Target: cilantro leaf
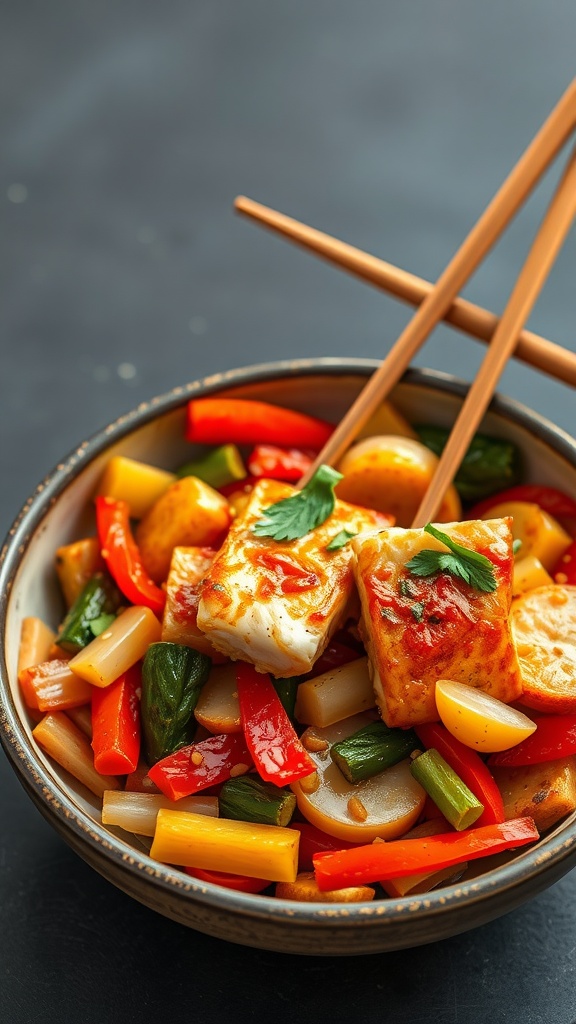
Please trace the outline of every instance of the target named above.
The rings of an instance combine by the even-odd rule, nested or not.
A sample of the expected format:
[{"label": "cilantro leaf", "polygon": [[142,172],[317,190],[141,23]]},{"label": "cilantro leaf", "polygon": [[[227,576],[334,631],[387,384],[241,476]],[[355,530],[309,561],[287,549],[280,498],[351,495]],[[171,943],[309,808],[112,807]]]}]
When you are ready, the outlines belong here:
[{"label": "cilantro leaf", "polygon": [[428,523],[424,528],[426,532],[445,545],[451,553],[428,549],[424,549],[417,554],[406,564],[406,568],[415,576],[426,577],[438,572],[447,572],[465,582],[474,588],[483,592],[493,592],[497,587],[493,563],[485,556],[452,540],[449,536]]},{"label": "cilantro leaf", "polygon": [[263,511],[263,518],[257,521],[252,528],[256,536],[268,536],[278,541],[298,539],[323,523],[334,510],[335,502],[334,487],[342,477],[341,473],[326,465],[321,465],[307,485],[299,492],[270,506]]},{"label": "cilantro leaf", "polygon": [[335,535],[326,547],[326,551],[335,551],[340,549],[346,545],[351,539],[357,535],[356,532],[350,531],[346,529],[343,529]]}]

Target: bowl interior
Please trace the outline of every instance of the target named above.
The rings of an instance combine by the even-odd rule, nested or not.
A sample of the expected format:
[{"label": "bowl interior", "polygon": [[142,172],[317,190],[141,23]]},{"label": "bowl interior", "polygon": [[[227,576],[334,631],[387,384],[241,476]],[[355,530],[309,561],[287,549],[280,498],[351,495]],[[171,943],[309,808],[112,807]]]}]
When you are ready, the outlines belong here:
[{"label": "bowl interior", "polygon": [[[99,801],[65,771],[49,761],[34,743],[31,733],[33,726],[26,711],[18,684],[16,671],[21,623],[24,616],[35,615],[56,628],[63,608],[54,568],[55,548],[95,530],[89,506],[106,461],[114,454],[121,454],[172,470],[190,457],[191,446],[183,440],[186,399],[199,388],[192,386],[145,406],[76,449],[41,486],[25,510],[14,532],[4,559],[8,593],[4,600],[5,624],[4,640],[5,670],[3,701],[8,725],[4,737],[5,746],[19,745],[19,770],[25,774],[31,765],[41,768],[53,796],[76,811],[85,824],[105,833],[121,855],[141,857],[148,845],[122,831],[101,827]],[[359,391],[375,364],[370,361],[347,362],[326,360],[324,364],[288,366],[282,364],[234,374],[204,384],[200,390],[276,402],[337,422]],[[487,415],[481,429],[494,435],[507,438],[518,444],[524,454],[526,480],[558,487],[576,497],[576,447],[571,439],[533,414],[509,401],[496,401]],[[462,400],[464,387],[445,375],[411,370],[391,396],[398,409],[413,423],[452,424]],[[227,913],[252,906],[274,916],[282,901],[227,893]],[[518,854],[514,863],[529,863],[528,873],[535,871],[532,852]],[[498,866],[482,876],[498,885]],[[573,831],[574,815],[554,832]],[[299,915],[313,915],[322,905],[299,908]],[[209,885],[201,888],[208,901],[219,897]],[[182,892],[184,898],[193,898],[198,889],[189,885]],[[441,897],[428,893],[427,910]],[[395,908],[388,907],[385,915],[389,919]],[[395,948],[388,938],[383,948]],[[165,868],[167,877],[179,873]],[[475,900],[479,890],[469,891]]]}]

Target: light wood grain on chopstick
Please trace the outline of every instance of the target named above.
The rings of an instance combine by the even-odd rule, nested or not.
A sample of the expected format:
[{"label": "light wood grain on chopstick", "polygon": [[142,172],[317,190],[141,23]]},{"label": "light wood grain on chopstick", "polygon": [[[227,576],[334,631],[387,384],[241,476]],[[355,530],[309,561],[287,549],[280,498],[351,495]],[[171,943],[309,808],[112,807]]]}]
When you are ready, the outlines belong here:
[{"label": "light wood grain on chopstick", "polygon": [[445,493],[460,465],[476,430],[487,408],[507,361],[514,349],[520,332],[543,286],[576,215],[576,149],[570,159],[511,294],[491,344],[465,400],[451,432],[430,485],[421,503],[412,525],[421,528],[434,517]]},{"label": "light wood grain on chopstick", "polygon": [[[398,267],[264,205],[244,196],[238,196],[234,202],[237,211],[325,260],[409,304],[416,306],[421,304],[433,288],[432,283]],[[576,388],[576,354],[526,329],[520,335],[514,356],[530,366]],[[495,314],[458,296],[442,317],[447,323],[477,339],[489,343],[500,321]]]},{"label": "light wood grain on chopstick", "polygon": [[576,83],[575,79],[517,163],[440,277],[397,340],[377,371],[371,377],[330,438],[323,450],[298,485],[304,486],[322,463],[334,464],[400,378],[413,357],[452,303],[462,287],[500,235],[566,140],[576,122]]}]

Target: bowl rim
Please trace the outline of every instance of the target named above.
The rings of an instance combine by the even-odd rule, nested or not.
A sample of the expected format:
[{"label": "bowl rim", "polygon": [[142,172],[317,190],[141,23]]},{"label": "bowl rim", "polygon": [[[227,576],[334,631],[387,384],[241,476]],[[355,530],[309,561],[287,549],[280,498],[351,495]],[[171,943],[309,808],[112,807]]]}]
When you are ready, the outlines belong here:
[{"label": "bowl rim", "polygon": [[[252,922],[282,920],[285,925],[351,928],[361,923],[366,928],[391,929],[407,918],[430,922],[447,915],[453,907],[470,908],[482,901],[486,911],[482,920],[489,920],[503,911],[496,906],[505,891],[508,895],[506,910],[512,908],[558,879],[576,863],[576,820],[560,826],[537,847],[526,849],[509,863],[470,880],[420,895],[356,904],[300,903],[227,890],[210,883],[199,882],[175,868],[159,864],[91,819],[35,757],[34,748],[21,722],[11,694],[3,643],[0,660],[0,741],[20,781],[44,815],[66,839],[71,834],[75,849],[88,842],[95,860],[110,857],[122,875],[138,874],[174,897],[175,892],[211,908],[249,918]],[[327,357],[311,359],[287,360],[250,365],[197,380],[142,403],[76,446],[39,484],[15,518],[0,551],[0,636],[4,636],[12,586],[31,538],[55,502],[83,467],[133,430],[185,404],[191,397],[212,394],[231,387],[301,376],[367,376],[381,364],[377,359]],[[576,441],[560,428],[513,399],[496,394],[488,410],[536,435],[576,467]],[[402,376],[402,383],[427,386],[462,399],[470,385],[454,376],[437,371],[411,368]],[[458,931],[469,927],[463,922]]]}]

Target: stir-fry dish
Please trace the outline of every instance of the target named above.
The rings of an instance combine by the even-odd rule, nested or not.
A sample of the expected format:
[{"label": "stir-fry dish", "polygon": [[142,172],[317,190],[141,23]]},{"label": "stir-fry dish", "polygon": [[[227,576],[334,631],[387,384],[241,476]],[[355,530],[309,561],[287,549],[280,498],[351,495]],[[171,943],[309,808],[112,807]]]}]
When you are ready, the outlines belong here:
[{"label": "stir-fry dish", "polygon": [[23,620],[18,679],[39,747],[100,800],[103,824],[132,833],[156,861],[179,868],[200,881],[290,900],[353,902],[418,894],[489,869],[576,809],[576,500],[556,489],[522,482],[521,454],[508,440],[477,435],[433,523],[414,530],[410,526],[449,434],[436,426],[410,424],[386,402],[335,469],[323,464],[301,490],[296,486],[334,429],[332,425],[302,413],[251,400],[208,397],[188,402],[185,435],[200,455],[172,472],[119,456],[109,459],[94,498],[94,531],[54,552],[64,602],[49,625],[34,617]]}]

